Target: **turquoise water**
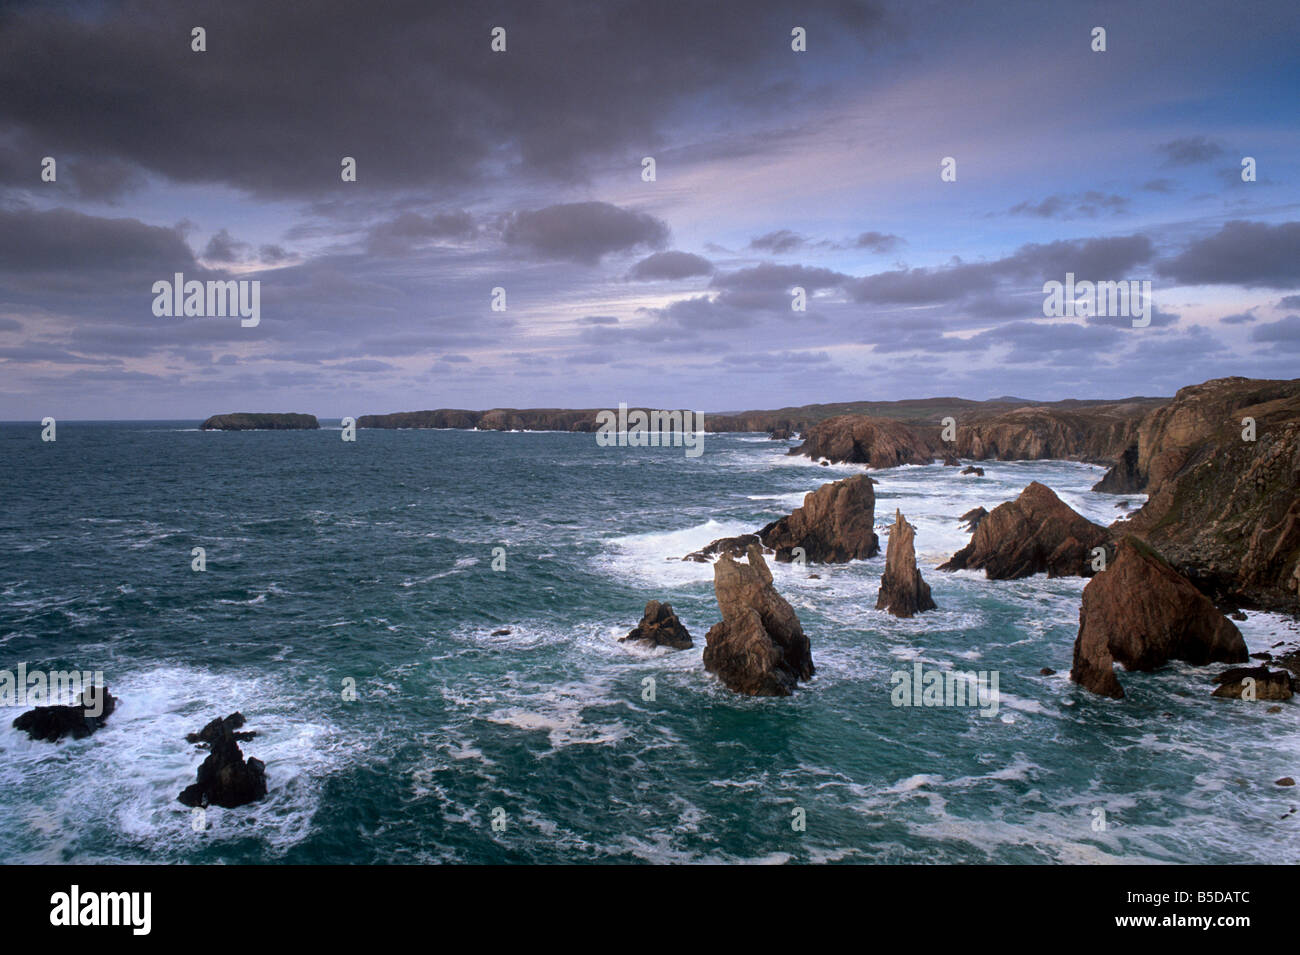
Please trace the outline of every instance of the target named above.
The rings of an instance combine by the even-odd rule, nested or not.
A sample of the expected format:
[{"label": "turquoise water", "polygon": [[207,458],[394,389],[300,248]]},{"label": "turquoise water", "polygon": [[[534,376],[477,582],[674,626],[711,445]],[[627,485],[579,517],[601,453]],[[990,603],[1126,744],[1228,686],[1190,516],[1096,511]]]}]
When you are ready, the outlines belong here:
[{"label": "turquoise water", "polygon": [[[717,537],[755,528],[797,505],[805,492],[857,469],[817,467],[758,435],[709,435],[699,459],[670,448],[597,448],[593,435],[362,430],[352,445],[336,431],[204,433],[179,423],[60,424],[57,443],[41,443],[35,424],[0,425],[4,507],[0,519],[0,668],[100,669],[120,703],[105,729],[87,740],[42,745],[0,726],[0,858],[8,862],[578,862],[691,861],[1018,862],[1297,862],[1292,795],[1272,781],[1298,772],[1296,711],[1211,700],[1206,672],[1178,664],[1154,674],[1120,674],[1129,698],[1119,703],[1090,697],[1067,681],[1082,579],[997,582],[933,569],[968,539],[954,519],[977,504],[991,508],[1037,478],[1094,521],[1114,520],[1116,498],[1088,492],[1102,469],[1064,462],[986,463],[984,480],[932,465],[876,472],[880,536],[898,505],[916,527],[919,560],[940,610],[903,622],[873,609],[883,558],[832,567],[775,566],[776,583],[809,633],[818,674],[789,699],[742,699],[723,689],[701,666],[704,632],[718,619],[709,566],[671,560]],[[201,833],[175,798],[203,759],[184,734],[237,709],[261,735],[242,748],[267,762],[271,789],[265,802],[235,810],[210,809]],[[998,671],[1001,709],[990,719],[972,708],[895,708],[889,676],[919,660],[925,668]],[[696,639],[696,649],[674,653],[619,645],[649,598],[669,600]],[[1241,626],[1253,651],[1298,638],[1293,621],[1255,614]],[[207,572],[189,569],[194,546],[206,548]],[[492,569],[495,547],[505,547],[505,570]],[[344,681],[355,680],[357,700],[344,700]],[[654,700],[643,699],[644,678],[654,677]]]}]

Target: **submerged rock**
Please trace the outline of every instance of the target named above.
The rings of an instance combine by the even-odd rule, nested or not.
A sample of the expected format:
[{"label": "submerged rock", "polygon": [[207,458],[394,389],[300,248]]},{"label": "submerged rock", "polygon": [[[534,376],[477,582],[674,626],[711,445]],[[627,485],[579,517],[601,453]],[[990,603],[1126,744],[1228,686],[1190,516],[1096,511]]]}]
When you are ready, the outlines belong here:
[{"label": "submerged rock", "polygon": [[652,600],[646,603],[642,619],[636,627],[620,640],[620,642],[635,641],[657,646],[666,646],[676,649],[687,649],[693,646],[692,638],[669,604]]},{"label": "submerged rock", "polygon": [[76,739],[86,738],[102,727],[115,708],[117,700],[108,691],[106,687],[87,687],[73,705],[38,706],[19,715],[11,724],[15,729],[27,733],[30,739],[51,742],[56,742],[66,736]]},{"label": "submerged rock", "polygon": [[1113,668],[1118,662],[1128,670],[1150,671],[1174,659],[1197,665],[1219,662],[1235,663],[1248,661],[1247,647],[1239,631],[1211,602],[1149,546],[1131,536],[1122,539],[1107,570],[1096,575],[1084,589],[1070,678],[1092,692],[1119,699],[1125,695]]},{"label": "submerged rock", "polygon": [[792,561],[794,548],[802,548],[804,559],[811,563],[839,563],[872,557],[879,553],[879,540],[874,531],[874,493],[871,479],[865,475],[855,475],[846,479],[824,485],[805,496],[803,505],[786,517],[767,525],[757,533],[764,546],[773,549],[778,562]]},{"label": "submerged rock", "polygon": [[1085,519],[1060,500],[1052,490],[1039,482],[1033,482],[1013,501],[1001,504],[979,520],[970,543],[939,568],[944,571],[983,568],[990,579],[1016,579],[1046,572],[1049,577],[1092,576],[1092,550],[1107,545],[1111,537],[1108,530]]},{"label": "submerged rock", "polygon": [[742,564],[723,554],[714,565],[715,593],[723,619],[708,631],[703,658],[706,669],[717,675],[730,690],[747,695],[774,696],[790,695],[799,680],[808,680],[814,672],[809,643],[793,610],[772,585],[772,576],[757,545],[752,545],[747,554],[748,564]]},{"label": "submerged rock", "polygon": [[245,759],[237,740],[250,738],[254,734],[234,732],[245,723],[242,714],[237,712],[223,719],[215,719],[196,734],[188,734],[187,739],[209,748],[209,754],[198,769],[196,782],[187,787],[177,796],[180,803],[192,807],[220,806],[224,808],[234,808],[263,798],[267,793],[265,763],[255,758]]},{"label": "submerged rock", "polygon": [[906,522],[900,511],[896,509],[896,522],[891,526],[886,558],[876,609],[883,609],[898,617],[909,618],[920,612],[936,609],[936,605],[932,598],[929,585],[924,581],[916,563],[914,545],[914,528]]}]

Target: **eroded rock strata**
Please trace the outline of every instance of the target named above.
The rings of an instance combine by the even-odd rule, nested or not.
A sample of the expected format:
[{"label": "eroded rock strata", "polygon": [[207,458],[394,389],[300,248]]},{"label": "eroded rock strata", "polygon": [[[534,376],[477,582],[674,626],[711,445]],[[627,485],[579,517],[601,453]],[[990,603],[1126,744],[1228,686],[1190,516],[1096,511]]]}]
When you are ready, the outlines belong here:
[{"label": "eroded rock strata", "polygon": [[874,493],[872,480],[867,475],[856,475],[825,485],[805,496],[804,503],[789,515],[765,526],[757,534],[764,546],[771,549],[780,563],[792,561],[795,548],[802,548],[804,560],[811,563],[838,563],[869,558],[879,553],[879,541],[874,529]]},{"label": "eroded rock strata", "polygon": [[807,430],[803,444],[788,453],[807,456],[815,460],[824,458],[834,463],[855,463],[868,465],[874,468],[889,468],[905,464],[926,465],[933,463],[936,452],[942,453],[938,443],[899,421],[860,415],[842,415],[825,420]]},{"label": "eroded rock strata", "polygon": [[1085,519],[1060,500],[1052,490],[1039,482],[1031,482],[1016,500],[1000,504],[978,521],[970,543],[938,569],[947,571],[984,569],[989,579],[1015,579],[1045,572],[1049,577],[1093,575],[1093,548],[1106,546],[1110,539],[1109,530]]},{"label": "eroded rock strata", "polygon": [[810,679],[814,671],[809,642],[792,607],[774,590],[772,576],[757,545],[752,545],[747,554],[747,563],[740,563],[723,554],[714,565],[714,588],[722,619],[707,632],[703,659],[706,669],[718,676],[729,689],[747,695],[772,696],[791,695],[798,681]]},{"label": "eroded rock strata", "polygon": [[1249,660],[1246,645],[1235,625],[1152,548],[1134,537],[1126,537],[1119,543],[1107,569],[1093,577],[1084,589],[1070,678],[1092,692],[1118,699],[1125,695],[1113,668],[1117,662],[1129,670],[1152,670],[1174,659],[1200,666],[1214,662],[1237,663]]}]

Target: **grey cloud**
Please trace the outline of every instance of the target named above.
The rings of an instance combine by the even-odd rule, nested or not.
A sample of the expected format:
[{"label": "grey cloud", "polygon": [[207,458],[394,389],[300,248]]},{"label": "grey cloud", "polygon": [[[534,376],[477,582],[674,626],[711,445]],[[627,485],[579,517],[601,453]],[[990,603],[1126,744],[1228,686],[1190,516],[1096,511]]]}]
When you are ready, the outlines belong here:
[{"label": "grey cloud", "polygon": [[1288,351],[1300,350],[1300,315],[1290,315],[1278,321],[1255,327],[1252,331],[1251,340],[1257,342],[1269,343],[1272,347],[1284,349]]},{"label": "grey cloud", "polygon": [[1300,287],[1300,221],[1272,225],[1261,222],[1234,220],[1225,224],[1218,233],[1192,242],[1180,254],[1156,264],[1157,272],[1182,284],[1193,285],[1218,285],[1223,284],[1286,289]]},{"label": "grey cloud", "polygon": [[854,245],[858,248],[865,248],[877,254],[883,254],[897,249],[903,242],[900,236],[873,231],[868,231],[860,234],[854,241]]},{"label": "grey cloud", "polygon": [[658,280],[673,280],[712,274],[714,270],[713,264],[707,259],[701,256],[680,251],[664,251],[655,253],[635,264],[629,274],[630,278],[643,281]]},{"label": "grey cloud", "polygon": [[793,251],[804,245],[805,238],[787,229],[780,229],[755,238],[749,243],[749,248],[774,254],[781,254]]},{"label": "grey cloud", "polygon": [[1221,144],[1199,135],[1177,139],[1158,145],[1157,150],[1165,155],[1165,165],[1169,167],[1189,166],[1208,162],[1224,154],[1225,150]]},{"label": "grey cloud", "polygon": [[582,202],[554,205],[537,210],[515,213],[507,217],[502,233],[506,244],[523,247],[539,258],[569,261],[590,265],[597,264],[604,255],[643,247],[660,248],[668,241],[669,229],[664,222],[649,214],[625,209],[603,202]]}]

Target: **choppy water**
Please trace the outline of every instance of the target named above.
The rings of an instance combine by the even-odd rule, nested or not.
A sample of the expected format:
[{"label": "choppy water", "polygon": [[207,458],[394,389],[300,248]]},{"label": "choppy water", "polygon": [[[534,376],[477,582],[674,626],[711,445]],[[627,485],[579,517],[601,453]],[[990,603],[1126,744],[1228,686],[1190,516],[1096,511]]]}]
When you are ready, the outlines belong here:
[{"label": "choppy water", "polygon": [[[1211,700],[1207,673],[1177,663],[1155,674],[1120,674],[1130,696],[1122,704],[1090,697],[1067,681],[1083,579],[998,582],[933,569],[967,541],[956,516],[1013,497],[1032,479],[1050,484],[1072,507],[1105,524],[1116,518],[1115,498],[1089,492],[1101,469],[1066,462],[986,463],[979,480],[936,465],[876,473],[881,536],[897,505],[917,527],[919,561],[941,610],[904,622],[873,609],[884,558],[833,567],[774,566],[777,587],[796,609],[811,640],[818,674],[791,699],[745,699],[725,691],[701,666],[703,634],[718,617],[708,566],[673,559],[721,535],[750,530],[798,505],[804,493],[856,469],[816,467],[757,435],[709,435],[699,459],[675,449],[598,448],[592,435],[363,430],[350,445],[337,432],[201,433],[188,424],[60,424],[57,443],[41,443],[36,425],[0,425],[4,506],[0,516],[0,668],[99,669],[121,702],[105,728],[88,740],[43,745],[0,725],[0,856],[4,861],[329,862],[787,861],[938,862],[1297,862],[1295,795],[1272,781],[1300,770],[1295,703],[1272,715],[1265,707]],[[203,757],[183,735],[237,708],[261,735],[242,748],[268,763],[269,799],[238,810],[210,809],[203,833],[176,799]],[[999,671],[1001,711],[991,719],[971,709],[892,707],[890,675],[920,659],[926,667]],[[669,599],[698,643],[675,654],[619,645],[649,598]],[[1253,651],[1298,638],[1293,621],[1255,614],[1241,626]],[[190,571],[193,546],[207,548],[207,572]],[[506,547],[506,570],[493,571],[493,547]],[[641,698],[646,676],[656,679],[655,701]],[[794,809],[806,813],[806,832],[792,829]],[[504,809],[505,831],[492,830],[494,809]],[[342,699],[350,678],[360,699]]]}]

